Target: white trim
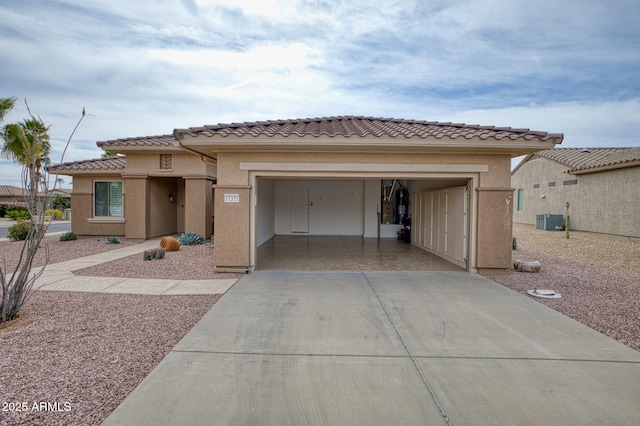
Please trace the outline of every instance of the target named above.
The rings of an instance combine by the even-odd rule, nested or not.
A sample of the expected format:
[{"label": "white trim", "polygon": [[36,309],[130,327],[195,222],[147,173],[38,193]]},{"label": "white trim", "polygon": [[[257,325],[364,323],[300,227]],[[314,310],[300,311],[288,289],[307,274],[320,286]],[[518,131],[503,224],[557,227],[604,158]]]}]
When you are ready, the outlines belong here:
[{"label": "white trim", "polygon": [[125,218],[123,217],[92,217],[94,218],[89,218],[86,220],[90,223],[125,223]]},{"label": "white trim", "polygon": [[[91,223],[119,223],[110,218],[121,220],[124,224],[125,205],[125,187],[124,180],[120,179],[109,180],[99,179],[92,179],[92,213],[93,217],[87,220]],[[95,184],[99,182],[104,182],[108,183],[115,182],[120,182],[122,187],[122,193],[121,191],[122,201],[122,216],[96,216],[95,212],[96,202],[96,189]]]},{"label": "white trim", "polygon": [[302,173],[315,172],[368,172],[375,173],[377,177],[384,173],[392,173],[397,176],[400,173],[469,173],[485,173],[489,172],[489,164],[403,164],[359,163],[285,163],[263,162],[240,162],[239,167],[240,170],[298,172]]}]

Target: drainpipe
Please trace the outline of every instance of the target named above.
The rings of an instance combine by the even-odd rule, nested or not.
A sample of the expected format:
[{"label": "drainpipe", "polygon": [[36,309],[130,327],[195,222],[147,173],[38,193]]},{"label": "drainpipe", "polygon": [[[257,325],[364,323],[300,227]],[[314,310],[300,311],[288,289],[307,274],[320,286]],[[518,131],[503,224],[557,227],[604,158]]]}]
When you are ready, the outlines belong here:
[{"label": "drainpipe", "polygon": [[199,156],[201,160],[201,161],[206,163],[209,162],[210,164],[217,165],[217,160],[214,158],[196,151],[181,144],[182,143],[178,140],[174,141],[174,146],[178,147]]}]

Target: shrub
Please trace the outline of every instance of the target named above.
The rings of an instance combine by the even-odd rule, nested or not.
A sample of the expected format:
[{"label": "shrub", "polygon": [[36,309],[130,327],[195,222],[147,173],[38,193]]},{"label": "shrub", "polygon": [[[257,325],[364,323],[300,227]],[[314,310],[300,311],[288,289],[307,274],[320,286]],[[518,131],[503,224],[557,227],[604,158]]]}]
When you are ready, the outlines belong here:
[{"label": "shrub", "polygon": [[61,210],[57,209],[49,209],[45,211],[45,216],[51,216],[53,220],[61,220],[64,218],[64,214]]},{"label": "shrub", "polygon": [[0,217],[6,217],[7,213],[12,210],[16,210],[18,206],[14,203],[0,203]]},{"label": "shrub", "polygon": [[59,237],[59,241],[63,242],[64,241],[70,241],[77,240],[77,237],[75,233],[71,231],[69,231],[63,234]]},{"label": "shrub", "polygon": [[109,244],[119,244],[120,242],[119,238],[117,237],[107,237],[106,239],[106,243]]},{"label": "shrub", "polygon": [[5,217],[16,220],[21,219],[29,219],[30,217],[29,212],[25,210],[14,209],[16,210],[11,210],[6,213]]},{"label": "shrub", "polygon": [[18,240],[25,240],[29,232],[31,225],[29,221],[19,220],[18,223],[8,228],[8,238],[15,241]]},{"label": "shrub", "polygon": [[61,209],[70,208],[70,200],[63,196],[58,194],[53,198],[52,202],[55,207]]},{"label": "shrub", "polygon": [[201,237],[194,233],[183,233],[179,239],[180,244],[184,245],[188,245],[203,244],[206,240],[202,237]]}]

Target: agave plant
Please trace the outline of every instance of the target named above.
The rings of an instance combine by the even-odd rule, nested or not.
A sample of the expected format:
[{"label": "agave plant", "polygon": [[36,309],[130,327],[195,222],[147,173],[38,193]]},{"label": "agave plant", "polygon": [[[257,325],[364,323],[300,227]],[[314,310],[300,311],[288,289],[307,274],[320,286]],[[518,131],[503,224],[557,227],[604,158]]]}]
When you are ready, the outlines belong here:
[{"label": "agave plant", "polygon": [[120,242],[119,238],[117,237],[107,237],[106,239],[106,243],[109,244],[119,244]]},{"label": "agave plant", "polygon": [[77,240],[77,237],[75,233],[71,231],[68,231],[61,235],[60,234],[59,241],[63,242],[66,241],[70,241]]},{"label": "agave plant", "polygon": [[205,242],[205,238],[201,237],[194,233],[182,233],[181,237],[179,239],[180,244],[183,245],[189,245],[202,244]]}]

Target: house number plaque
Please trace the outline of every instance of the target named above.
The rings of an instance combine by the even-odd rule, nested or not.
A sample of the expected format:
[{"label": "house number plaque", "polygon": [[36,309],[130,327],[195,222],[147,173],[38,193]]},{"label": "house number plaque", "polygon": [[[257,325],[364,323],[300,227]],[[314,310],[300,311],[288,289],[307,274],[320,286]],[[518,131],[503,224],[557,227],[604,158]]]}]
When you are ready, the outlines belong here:
[{"label": "house number plaque", "polygon": [[227,203],[239,203],[240,201],[240,195],[238,194],[224,194],[224,202]]}]

